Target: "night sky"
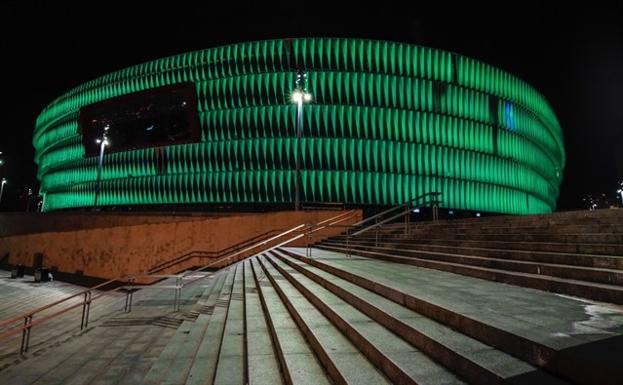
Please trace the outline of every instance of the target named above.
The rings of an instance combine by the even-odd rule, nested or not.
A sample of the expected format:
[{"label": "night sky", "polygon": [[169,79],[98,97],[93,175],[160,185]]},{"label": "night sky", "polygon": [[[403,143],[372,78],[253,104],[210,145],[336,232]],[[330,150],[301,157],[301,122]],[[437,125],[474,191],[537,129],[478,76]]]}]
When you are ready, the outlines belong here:
[{"label": "night sky", "polygon": [[9,180],[1,206],[3,210],[24,211],[26,202],[19,200],[19,191],[31,186],[37,192],[36,168],[31,141],[35,118],[45,105],[70,88],[109,72],[159,57],[241,41],[291,37],[352,37],[382,39],[437,47],[483,60],[523,78],[543,94],[551,103],[560,121],[565,137],[567,162],[558,205],[561,211],[581,207],[581,196],[587,193],[604,192],[614,197],[616,180],[623,180],[623,5],[581,7],[566,5],[559,8],[548,2],[499,2],[484,6],[457,6],[445,1],[441,6],[412,5],[407,7],[387,1],[378,2],[376,6],[339,7],[337,1],[329,3],[299,1],[272,5],[249,5],[230,0],[231,6],[215,6],[215,1],[201,1],[198,5],[179,1],[165,2],[167,6],[137,5],[128,0],[122,6],[104,1],[100,6],[86,0],[79,5],[63,5],[24,1],[3,1],[0,7],[0,24],[2,91],[0,122],[0,150],[5,163],[0,169],[0,174]]}]

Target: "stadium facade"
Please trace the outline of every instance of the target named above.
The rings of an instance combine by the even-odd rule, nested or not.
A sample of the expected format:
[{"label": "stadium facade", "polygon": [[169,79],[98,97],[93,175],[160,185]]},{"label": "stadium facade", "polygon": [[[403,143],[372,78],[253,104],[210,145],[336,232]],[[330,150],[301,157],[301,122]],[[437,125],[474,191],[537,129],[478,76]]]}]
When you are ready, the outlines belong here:
[{"label": "stadium facade", "polygon": [[[301,203],[339,203],[352,206],[393,205],[426,192],[440,191],[444,207],[513,214],[549,213],[555,209],[565,161],[561,126],[546,99],[523,80],[478,60],[431,48],[393,42],[351,39],[303,38],[242,43],[182,54],[140,64],[101,77],[74,88],[48,105],[37,118],[33,141],[45,211],[93,206],[96,198],[99,206],[201,205],[224,204],[242,208],[251,205],[291,205],[295,200],[295,180],[299,178]],[[311,94],[311,100],[301,105],[292,101],[297,86]],[[296,123],[299,107],[302,113],[301,125]],[[104,162],[98,179],[99,158]],[[296,82],[302,73],[304,84]],[[97,142],[106,139],[107,147]]]}]

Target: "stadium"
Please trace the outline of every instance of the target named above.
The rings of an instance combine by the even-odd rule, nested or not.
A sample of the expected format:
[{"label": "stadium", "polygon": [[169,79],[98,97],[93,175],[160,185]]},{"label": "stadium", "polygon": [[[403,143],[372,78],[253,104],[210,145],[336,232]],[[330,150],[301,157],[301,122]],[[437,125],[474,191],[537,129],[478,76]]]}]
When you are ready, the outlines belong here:
[{"label": "stadium", "polygon": [[296,204],[339,204],[349,207],[384,206],[398,204],[430,191],[440,192],[445,208],[512,214],[537,214],[555,211],[565,160],[562,132],[558,120],[545,98],[523,80],[483,62],[443,50],[393,42],[352,39],[304,38],[241,43],[181,54],[136,65],[86,82],[54,100],[37,117],[33,140],[44,211],[98,207],[226,206],[241,211],[253,207],[291,207]]}]

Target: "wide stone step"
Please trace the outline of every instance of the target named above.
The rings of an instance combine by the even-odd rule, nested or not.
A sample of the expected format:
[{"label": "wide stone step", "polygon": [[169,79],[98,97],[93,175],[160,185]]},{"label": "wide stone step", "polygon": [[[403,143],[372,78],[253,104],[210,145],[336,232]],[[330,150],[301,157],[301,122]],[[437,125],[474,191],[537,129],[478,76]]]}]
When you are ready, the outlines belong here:
[{"label": "wide stone step", "polygon": [[620,224],[575,224],[552,225],[550,224],[547,223],[543,224],[536,224],[532,226],[501,226],[493,225],[489,226],[473,227],[464,228],[460,230],[466,233],[476,232],[487,233],[508,233],[517,234],[541,232],[547,234],[570,234],[593,233],[621,233],[622,231]]},{"label": "wide stone step", "polygon": [[[540,251],[569,253],[602,255],[611,256],[623,256],[623,244],[602,244],[580,243],[542,242],[522,242],[495,240],[482,241],[474,240],[459,240],[430,237],[428,238],[407,238],[406,240],[416,243],[442,245],[446,245],[466,247],[496,248],[517,250]],[[347,237],[336,237],[330,239],[345,240]],[[389,239],[406,239],[403,237],[397,237],[395,238],[386,238]]]},{"label": "wide stone step", "polygon": [[244,280],[245,288],[244,292],[245,304],[245,330],[246,356],[248,379],[249,385],[279,385],[284,384],[283,378],[281,374],[279,361],[269,327],[266,320],[259,293],[259,289],[256,285],[250,260],[244,261]]},{"label": "wide stone step", "polygon": [[214,308],[213,312],[198,349],[194,355],[192,364],[189,370],[185,383],[190,385],[207,383],[212,384],[215,377],[218,359],[224,334],[228,310],[230,305],[232,289],[234,281],[234,276],[239,264],[229,267],[223,288]]},{"label": "wide stone step", "polygon": [[433,222],[427,222],[427,224],[420,224],[417,222],[410,222],[406,225],[404,221],[394,223],[381,225],[382,231],[395,232],[408,230],[414,233],[426,234],[427,233],[446,233],[450,234],[461,233],[503,233],[514,234],[533,233],[556,234],[608,233],[614,233],[619,234],[622,232],[621,227],[622,223],[585,223],[581,221],[561,224],[545,222],[526,223],[481,223],[459,224],[441,224]]},{"label": "wide stone step", "polygon": [[[406,257],[385,253],[361,250],[351,247],[351,253],[392,262],[412,265],[431,269],[435,269],[478,278],[536,289],[612,303],[623,304],[623,287],[619,286],[568,279],[551,276],[509,271],[490,268],[466,265],[458,263],[441,261],[412,257]],[[321,244],[316,247],[347,253],[347,247],[327,246]]]},{"label": "wide stone step", "polygon": [[[398,240],[379,243],[383,246],[401,248],[408,247],[418,250],[422,250],[488,257],[494,257],[526,261],[551,263],[611,269],[623,269],[623,258],[620,256],[607,256],[603,255],[538,251],[486,248],[476,247],[467,247],[427,244],[416,243],[406,240]],[[364,240],[362,244],[374,245],[374,240]]]},{"label": "wide stone step", "polygon": [[[278,293],[269,280],[256,259],[252,258],[250,263],[256,284],[260,301],[282,370],[285,383],[291,384],[328,385],[332,382],[312,349],[308,344],[303,333],[298,327],[285,305],[280,298]],[[253,378],[250,368],[250,379]]]},{"label": "wide stone step", "polygon": [[[431,223],[427,225],[423,225],[411,222],[408,227],[411,231],[424,233],[425,232],[446,232],[450,233],[461,232],[468,233],[473,232],[480,233],[532,233],[536,232],[553,233],[572,233],[576,234],[585,232],[592,233],[606,232],[621,233],[620,223],[585,223],[581,222],[563,223],[559,223],[547,221],[541,221],[530,224],[522,223],[514,223],[500,224],[483,222],[479,223],[465,224],[446,224],[444,225]],[[396,223],[383,226],[388,229],[394,229],[404,228],[404,223]]]},{"label": "wide stone step", "polygon": [[436,222],[426,221],[416,222],[416,225],[424,227],[429,226],[484,226],[493,224],[507,226],[526,226],[539,225],[545,223],[553,225],[578,224],[576,223],[589,224],[623,224],[623,210],[617,210],[582,211],[566,212],[558,212],[549,214],[525,216],[492,216],[477,218],[453,219],[440,220]]},{"label": "wide stone step", "polygon": [[411,345],[371,318],[325,288],[275,257],[267,257],[268,261],[318,309],[343,334],[381,371],[394,383],[428,383],[453,384],[461,382],[455,375],[430,359]]},{"label": "wide stone step", "polygon": [[[605,255],[572,253],[507,249],[483,247],[466,247],[450,245],[425,244],[404,239],[382,239],[378,241],[373,238],[350,239],[350,243],[371,246],[375,245],[392,248],[402,249],[406,248],[417,250],[429,251],[467,255],[508,259],[524,261],[539,262],[568,265],[613,269],[618,270],[623,269],[623,260],[622,256],[609,256]],[[345,240],[332,239],[322,242],[338,242],[344,244]]]},{"label": "wide stone step", "polygon": [[[462,240],[466,239],[473,240],[483,240],[487,241],[494,240],[500,240],[516,242],[543,242],[566,243],[586,243],[609,244],[623,244],[623,234],[601,233],[565,234],[529,233],[512,234],[502,233],[495,234],[491,233],[487,234],[466,234],[460,233],[454,234],[450,234],[442,232],[432,232],[436,238],[445,239],[453,239]],[[417,237],[416,233],[413,237]]]},{"label": "wide stone step", "polygon": [[[143,384],[176,383],[184,383],[193,361],[200,342],[202,339],[210,319],[215,304],[217,299],[221,294],[227,272],[219,272],[212,277],[204,292],[194,308],[189,311],[189,315],[198,314],[197,318],[194,321],[190,320],[184,322],[178,329],[176,333],[152,366],[142,382]],[[209,312],[206,308],[210,308]]]},{"label": "wide stone step", "polygon": [[[443,252],[420,250],[412,248],[408,245],[400,244],[389,247],[386,245],[380,246],[359,243],[349,245],[359,250],[374,251],[408,257],[412,257],[475,266],[549,276],[615,285],[619,286],[623,285],[623,270],[587,267],[539,262],[516,260],[505,258],[469,255]],[[327,241],[321,244],[324,245],[344,248],[348,247],[345,243]]]},{"label": "wide stone step", "polygon": [[[563,382],[544,372],[524,362],[458,332],[375,293],[310,265],[279,251],[271,252],[284,263],[328,290],[401,338],[454,373],[471,383],[478,384],[513,383],[547,383],[554,384]],[[305,288],[310,289],[313,285],[304,282]],[[426,383],[423,378],[415,379]]]},{"label": "wide stone step", "polygon": [[471,337],[575,383],[596,384],[616,384],[623,373],[618,357],[623,353],[623,341],[619,336],[623,329],[623,312],[613,307],[526,288],[506,285],[440,271],[419,268],[360,257],[347,257],[344,253],[313,249],[311,258],[305,257],[305,249],[285,247],[284,252],[293,257],[371,291]]},{"label": "wide stone step", "polygon": [[[416,239],[433,237],[437,239],[468,240],[489,241],[494,240],[512,242],[535,242],[558,243],[574,243],[597,244],[623,244],[623,233],[551,233],[538,231],[531,233],[492,233],[457,231],[440,231],[442,230],[419,231],[401,228],[379,228],[378,232],[381,237],[407,237],[412,239]],[[370,229],[361,234],[369,237],[373,236],[377,233],[376,229]]]},{"label": "wide stone step", "polygon": [[244,265],[240,263],[236,265],[236,269],[223,337],[220,348],[214,385],[243,385],[247,383],[246,378],[246,360],[244,332]]},{"label": "wide stone step", "polygon": [[259,264],[281,299],[318,358],[334,383],[343,384],[386,384],[390,383],[342,333],[307,299],[269,262],[258,259]]}]

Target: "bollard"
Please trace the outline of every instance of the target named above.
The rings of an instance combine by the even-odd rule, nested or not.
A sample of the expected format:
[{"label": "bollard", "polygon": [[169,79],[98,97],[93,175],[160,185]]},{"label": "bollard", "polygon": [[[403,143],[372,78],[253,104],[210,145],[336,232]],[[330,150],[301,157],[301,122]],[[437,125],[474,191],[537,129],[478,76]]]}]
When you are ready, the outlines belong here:
[{"label": "bollard", "polygon": [[176,277],[176,281],[174,299],[174,311],[177,311],[176,312],[180,310],[181,299],[183,283],[183,279],[181,276],[177,276],[179,277]]}]

